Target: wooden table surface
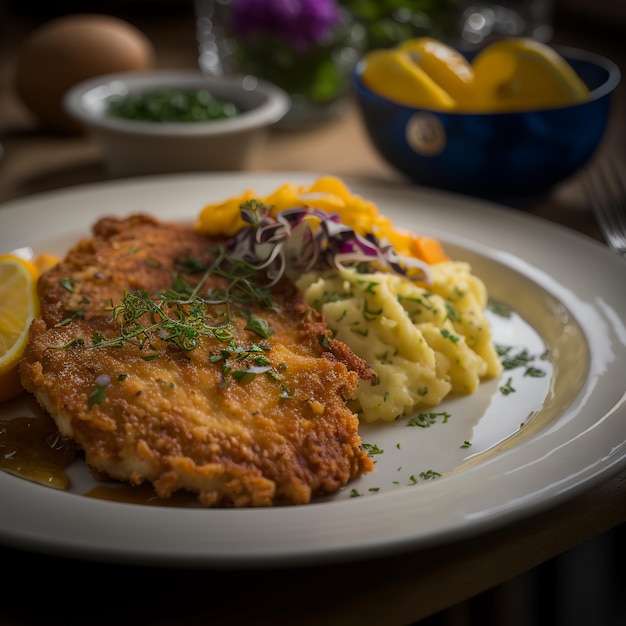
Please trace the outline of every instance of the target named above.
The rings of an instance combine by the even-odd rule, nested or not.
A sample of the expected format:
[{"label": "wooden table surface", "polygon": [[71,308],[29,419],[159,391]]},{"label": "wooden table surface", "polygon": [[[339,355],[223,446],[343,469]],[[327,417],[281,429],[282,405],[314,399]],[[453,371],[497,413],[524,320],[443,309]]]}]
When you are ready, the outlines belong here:
[{"label": "wooden table surface", "polygon": [[[7,547],[0,549],[0,563],[6,576],[0,606],[0,624],[11,626],[49,623],[45,616],[57,615],[66,625],[123,623],[190,626],[197,624],[320,624],[404,626],[454,605],[506,581],[595,536],[626,521],[626,471],[574,499],[478,537],[412,553],[354,563],[270,571],[176,570],[94,563],[29,553]],[[48,190],[108,179],[96,147],[86,136],[61,136],[43,131],[15,97],[11,81],[15,49],[35,22],[23,16],[9,16],[0,34],[0,143],[5,147],[0,166],[0,203]],[[343,116],[323,126],[305,131],[274,130],[265,149],[255,156],[250,169],[261,171],[313,171],[343,177],[361,176],[373,181],[408,184],[402,177],[382,162],[367,141],[353,105],[349,104]],[[187,15],[161,17],[132,16],[156,45],[160,67],[194,67],[197,53],[193,20]],[[570,179],[522,210],[597,238],[601,238],[583,195],[580,175]],[[622,43],[624,31],[601,24],[597,35],[587,29],[588,18],[557,12],[554,42],[585,48],[607,55],[626,70],[626,49]],[[597,158],[611,154],[619,158],[622,169],[626,134],[626,95],[623,83],[616,94],[614,112]],[[88,603],[88,620],[73,602],[79,597]],[[17,590],[27,588],[31,595],[29,600],[18,599]]]}]

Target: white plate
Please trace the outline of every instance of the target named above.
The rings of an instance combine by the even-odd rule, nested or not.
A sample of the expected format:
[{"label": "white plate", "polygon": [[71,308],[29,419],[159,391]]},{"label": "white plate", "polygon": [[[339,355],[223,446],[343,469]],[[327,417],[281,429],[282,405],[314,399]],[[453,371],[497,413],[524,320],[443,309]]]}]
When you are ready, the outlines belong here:
[{"label": "white plate", "polygon": [[[469,261],[494,298],[509,305],[516,313],[509,321],[492,315],[496,343],[528,349],[536,357],[547,348],[552,358],[534,364],[545,369],[544,378],[525,377],[522,370],[506,371],[500,380],[485,382],[474,396],[447,400],[439,410],[449,412],[451,417],[428,428],[408,427],[405,421],[361,428],[363,440],[381,448],[374,473],[353,482],[336,496],[304,506],[238,510],[171,507],[104,501],[83,495],[94,483],[79,461],[70,468],[71,490],[59,492],[0,471],[0,543],[30,550],[102,561],[194,567],[245,567],[290,566],[360,559],[430,546],[484,532],[556,504],[608,478],[626,465],[626,326],[626,262],[595,241],[520,212],[459,197],[407,187],[374,186],[355,179],[346,181],[353,191],[373,201],[398,225],[441,238],[452,257]],[[87,236],[98,215],[147,212],[164,219],[193,221],[203,206],[251,188],[264,195],[286,182],[311,183],[316,174],[249,174],[191,175],[134,179],[62,190],[9,203],[0,210],[0,253],[23,245],[60,255],[80,237]],[[30,410],[25,400],[0,406],[0,418],[24,414]],[[430,481],[419,476],[430,469],[443,475]],[[514,393],[504,394],[500,389],[510,377]]]}]

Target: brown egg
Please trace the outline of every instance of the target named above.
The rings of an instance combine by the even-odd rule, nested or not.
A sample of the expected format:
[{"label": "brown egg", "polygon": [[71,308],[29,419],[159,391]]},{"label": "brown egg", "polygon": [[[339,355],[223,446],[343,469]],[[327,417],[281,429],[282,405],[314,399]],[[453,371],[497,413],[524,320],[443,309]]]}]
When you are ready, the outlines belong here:
[{"label": "brown egg", "polygon": [[126,21],[109,15],[91,14],[75,14],[53,19],[40,26],[27,37],[18,52],[14,77],[16,91],[21,100],[47,128],[58,131],[77,132],[82,128],[64,112],[62,102],[63,96],[69,87],[88,78],[109,73],[150,69],[154,66],[155,50],[148,38],[138,29]]}]

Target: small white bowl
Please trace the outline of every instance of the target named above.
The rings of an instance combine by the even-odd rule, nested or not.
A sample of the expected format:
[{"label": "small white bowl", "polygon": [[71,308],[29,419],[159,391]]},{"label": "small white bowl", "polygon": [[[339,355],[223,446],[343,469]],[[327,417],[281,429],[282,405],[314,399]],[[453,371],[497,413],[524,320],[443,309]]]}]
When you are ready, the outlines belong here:
[{"label": "small white bowl", "polygon": [[[99,142],[109,172],[114,176],[125,176],[190,171],[240,170],[245,168],[253,152],[264,140],[271,126],[282,118],[290,108],[290,99],[284,91],[275,85],[251,76],[227,77],[212,77],[193,70],[157,70],[145,72],[129,72],[105,75],[82,82],[69,89],[64,98],[64,108]],[[143,93],[169,88],[184,91],[206,89],[216,98],[234,103],[241,112],[232,118],[200,122],[153,122],[124,119],[107,114],[108,102],[130,94]]]}]

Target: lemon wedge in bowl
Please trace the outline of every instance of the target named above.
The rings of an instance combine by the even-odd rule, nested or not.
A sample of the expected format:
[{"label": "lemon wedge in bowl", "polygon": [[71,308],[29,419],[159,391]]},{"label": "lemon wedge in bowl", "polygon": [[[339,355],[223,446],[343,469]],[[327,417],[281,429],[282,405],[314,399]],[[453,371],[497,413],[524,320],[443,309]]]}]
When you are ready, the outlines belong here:
[{"label": "lemon wedge in bowl", "polygon": [[473,91],[474,73],[472,65],[462,53],[448,45],[431,37],[417,37],[405,41],[397,45],[398,50],[408,52],[412,60],[437,84],[442,88],[456,101],[459,106],[464,105],[473,100]]},{"label": "lemon wedge in bowl", "polygon": [[472,63],[474,72],[474,97],[471,103],[471,110],[483,112],[523,111],[561,107],[585,101],[589,96],[588,88],[567,61],[551,46],[529,38],[509,38],[492,43],[477,54]]},{"label": "lemon wedge in bowl", "polygon": [[444,111],[453,110],[456,106],[456,100],[426,72],[416,61],[416,55],[410,50],[394,48],[373,50],[367,53],[363,59],[363,67],[361,75],[361,82],[370,90],[384,97],[406,106],[427,108]]},{"label": "lemon wedge in bowl", "polygon": [[23,391],[19,378],[18,366],[27,342],[31,322],[39,314],[39,303],[36,288],[39,271],[34,263],[10,254],[0,255],[0,401],[5,401],[15,397]]}]

